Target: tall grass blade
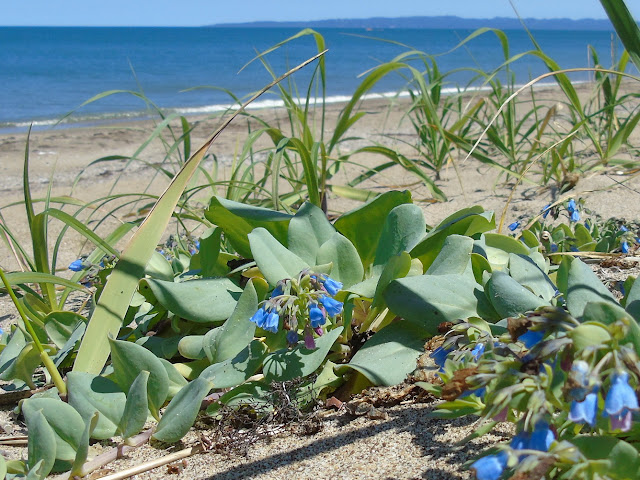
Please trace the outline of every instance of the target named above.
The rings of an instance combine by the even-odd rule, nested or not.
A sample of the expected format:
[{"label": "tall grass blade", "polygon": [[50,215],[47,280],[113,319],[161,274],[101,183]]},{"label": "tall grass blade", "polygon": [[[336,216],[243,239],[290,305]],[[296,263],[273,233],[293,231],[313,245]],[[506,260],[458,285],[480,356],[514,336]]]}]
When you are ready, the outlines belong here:
[{"label": "tall grass blade", "polygon": [[623,0],[600,0],[619,37],[623,44],[636,68],[640,71],[640,30],[637,24]]},{"label": "tall grass blade", "polygon": [[220,134],[248,105],[265,92],[285,78],[325,54],[321,52],[278,78],[258,92],[231,115],[193,155],[184,165],[155,204],[125,248],[106,284],[90,320],[72,370],[100,374],[109,355],[110,349],[108,339],[117,335],[139,281],[144,275],[145,267],[152,255],[189,181],[212,144]]}]

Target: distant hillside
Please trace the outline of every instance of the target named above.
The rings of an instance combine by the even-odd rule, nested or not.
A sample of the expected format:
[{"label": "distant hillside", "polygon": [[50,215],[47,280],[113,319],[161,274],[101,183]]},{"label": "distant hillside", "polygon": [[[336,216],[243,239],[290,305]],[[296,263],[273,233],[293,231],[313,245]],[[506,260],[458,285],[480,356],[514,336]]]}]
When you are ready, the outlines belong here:
[{"label": "distant hillside", "polygon": [[[246,27],[261,28],[303,28],[307,27],[318,28],[387,29],[398,28],[427,29],[475,29],[483,27],[491,27],[505,30],[522,28],[520,21],[514,18],[498,17],[487,19],[470,19],[453,16],[438,16],[432,17],[417,16],[413,17],[400,17],[396,18],[378,17],[363,19],[334,19],[307,21],[293,21],[281,22],[269,21],[242,23],[233,23],[210,25],[210,27],[221,28]],[[557,19],[541,19],[527,18],[523,20],[529,29],[536,30],[613,30],[610,20],[584,19],[574,20],[565,18]]]}]

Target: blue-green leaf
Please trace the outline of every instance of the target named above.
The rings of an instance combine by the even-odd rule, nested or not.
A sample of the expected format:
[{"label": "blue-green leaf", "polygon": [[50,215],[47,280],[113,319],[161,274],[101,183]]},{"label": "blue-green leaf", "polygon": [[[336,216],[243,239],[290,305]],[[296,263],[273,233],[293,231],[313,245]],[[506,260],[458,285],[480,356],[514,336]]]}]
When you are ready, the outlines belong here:
[{"label": "blue-green leaf", "polygon": [[200,409],[201,403],[204,398],[212,388],[212,383],[204,378],[200,376],[181,389],[168,405],[156,428],[153,438],[166,443],[174,443],[181,439],[188,431],[193,424]]},{"label": "blue-green leaf", "polygon": [[265,376],[265,380],[269,382],[274,381],[284,381],[291,380],[298,377],[304,377],[313,373],[324,361],[331,347],[335,342],[342,331],[344,327],[338,327],[326,333],[321,337],[316,339],[316,349],[310,350],[300,344],[291,349],[281,349],[267,356],[264,362],[263,372]]},{"label": "blue-green leaf", "polygon": [[352,358],[348,365],[363,374],[375,385],[394,385],[403,382],[408,374],[415,370],[417,358],[424,352],[424,341],[430,336],[428,332],[416,325],[407,321],[401,321],[392,323],[378,332],[363,345]]},{"label": "blue-green leaf", "polygon": [[288,235],[288,249],[293,252],[310,265],[325,263],[321,261],[316,261],[317,253],[320,247],[332,237],[336,231],[327,218],[325,214],[321,209],[309,202],[305,202],[295,215],[289,222]]},{"label": "blue-green leaf", "polygon": [[249,240],[252,255],[255,260],[258,267],[271,286],[275,286],[279,280],[293,277],[297,275],[304,269],[310,267],[306,262],[286,248],[264,228],[257,228],[249,234]]},{"label": "blue-green leaf", "polygon": [[158,413],[167,398],[169,381],[167,371],[158,357],[143,347],[131,342],[110,339],[112,365],[114,370],[113,379],[123,391],[128,392],[133,382],[141,371],[145,370],[150,372],[150,376],[148,396],[149,408],[154,417],[158,419]]},{"label": "blue-green leaf", "polygon": [[199,279],[178,283],[152,279],[145,279],[140,282],[140,292],[146,295],[149,290],[153,295],[158,303],[168,310],[181,317],[199,323],[212,323],[224,321],[232,314],[242,290],[230,280],[226,278],[214,278],[210,279]]},{"label": "blue-green leaf", "polygon": [[357,251],[351,242],[340,233],[336,232],[326,241],[322,244],[318,250],[316,263],[320,265],[332,263],[332,267],[330,275],[333,279],[343,283],[345,289],[361,281],[364,275],[364,269]]},{"label": "blue-green leaf", "polygon": [[80,414],[85,422],[89,422],[96,412],[99,413],[97,423],[92,433],[92,437],[98,439],[107,439],[116,435],[118,425],[123,414],[126,400],[124,392],[112,381],[107,378],[83,372],[68,372],[67,377],[68,401]]},{"label": "blue-green leaf", "polygon": [[143,429],[148,416],[148,382],[151,374],[146,370],[142,370],[136,377],[132,383],[127,394],[123,414],[117,427],[123,438],[127,439],[141,431]]}]

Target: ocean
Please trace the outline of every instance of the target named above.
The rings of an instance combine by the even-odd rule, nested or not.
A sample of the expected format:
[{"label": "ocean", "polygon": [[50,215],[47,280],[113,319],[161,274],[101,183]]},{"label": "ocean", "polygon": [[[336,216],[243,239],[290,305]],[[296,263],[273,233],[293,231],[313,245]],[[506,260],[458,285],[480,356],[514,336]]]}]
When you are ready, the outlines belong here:
[{"label": "ocean", "polygon": [[[99,28],[68,27],[0,27],[0,132],[21,131],[33,124],[35,128],[50,128],[66,115],[62,126],[83,125],[146,117],[156,108],[185,114],[210,113],[223,110],[236,102],[233,97],[242,98],[258,90],[272,79],[268,68],[278,75],[318,52],[313,37],[307,36],[292,41],[264,57],[267,67],[258,60],[243,68],[257,54],[298,33],[298,28],[158,28],[127,27]],[[448,52],[472,31],[461,30],[396,29],[369,30],[358,29],[320,29],[329,51],[326,55],[326,84],[328,101],[340,101],[351,96],[368,70],[412,48],[434,55],[440,72],[454,72],[446,78],[446,89],[464,87],[474,76],[471,68],[491,71],[505,62],[502,47],[494,33],[486,33],[452,52]],[[604,66],[611,66],[612,53],[618,56],[623,48],[617,43],[612,47],[612,34],[605,31],[576,31],[536,30],[533,34],[545,53],[563,68],[592,66],[588,53],[588,44],[595,47]],[[526,56],[510,65],[519,84],[547,71],[540,59]],[[506,31],[511,55],[533,50],[533,45],[525,30]],[[404,88],[406,81],[401,75],[391,75],[375,86],[374,92],[391,94]],[[311,66],[293,75],[291,86],[305,96],[315,67]],[[277,94],[263,96],[255,106],[277,105]],[[104,92],[117,90],[137,93],[116,93],[82,106],[84,102]],[[588,73],[573,74],[572,80],[585,81],[590,78]]]}]

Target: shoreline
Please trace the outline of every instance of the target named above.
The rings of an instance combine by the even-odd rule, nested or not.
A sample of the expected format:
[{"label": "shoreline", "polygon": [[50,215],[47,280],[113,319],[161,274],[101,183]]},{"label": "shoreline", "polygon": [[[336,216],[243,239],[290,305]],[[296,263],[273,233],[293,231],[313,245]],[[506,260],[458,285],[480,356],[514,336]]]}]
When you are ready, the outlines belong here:
[{"label": "shoreline", "polygon": [[[44,198],[49,192],[53,196],[69,196],[87,203],[111,194],[128,194],[145,190],[152,194],[160,194],[168,184],[167,176],[158,173],[158,168],[176,167],[164,162],[167,146],[157,137],[139,152],[156,125],[149,120],[113,124],[108,126],[86,127],[36,131],[30,136],[30,182],[34,198]],[[429,224],[433,225],[458,210],[475,204],[496,212],[497,223],[515,186],[515,178],[506,183],[499,171],[460,154],[453,159],[455,163],[445,166],[437,183],[449,199],[444,203],[432,203],[430,191],[423,185],[416,183],[416,177],[398,166],[366,180],[361,186],[374,193],[392,189],[411,191],[415,202],[422,206]],[[359,104],[359,111],[367,112],[351,129],[348,136],[361,138],[349,140],[340,146],[341,153],[354,151],[366,145],[381,143],[398,150],[410,158],[416,158],[416,151],[409,147],[418,138],[405,114],[411,99],[401,98],[392,102],[388,99],[368,99]],[[615,170],[606,176],[599,172],[585,176],[571,193],[576,199],[585,198],[587,207],[606,218],[640,219],[640,202],[634,200],[640,193],[640,180],[617,174]],[[18,238],[28,238],[29,234],[24,216],[22,184],[26,134],[0,134],[0,191],[3,197],[0,213]],[[219,180],[227,179],[247,137],[249,117],[238,117],[217,139],[209,152],[216,157],[208,157],[203,165],[210,173],[215,165]],[[517,187],[506,214],[505,223],[532,218],[557,195],[551,183],[547,188],[524,183]],[[359,154],[349,158],[358,165],[347,165],[334,176],[331,183],[344,184],[370,167],[383,163],[383,157],[371,154]],[[191,152],[199,147],[219,125],[223,117],[202,115],[188,118],[192,125]],[[79,236],[69,233],[66,237],[59,265],[69,264],[87,247]],[[558,86],[536,89],[536,103],[550,106],[566,100]],[[329,138],[344,103],[331,103],[326,107],[325,140]],[[284,108],[261,110],[261,115],[270,125],[285,125],[289,122]],[[344,212],[361,204],[331,195],[329,205],[330,212]],[[9,269],[17,267],[6,245],[0,249],[0,265]],[[275,147],[266,134],[256,145],[259,161],[262,149]],[[528,89],[518,98],[525,109],[531,106]],[[584,98],[590,94],[590,84],[581,84],[576,88]],[[179,137],[182,131],[178,122],[173,122],[174,134]],[[478,92],[465,100],[469,105],[482,95]],[[311,127],[317,131],[319,121]],[[225,194],[222,186],[217,194]],[[4,208],[13,202],[15,207]],[[166,138],[170,146],[174,140]],[[42,202],[35,206],[41,210]],[[117,212],[122,217],[127,212]]]},{"label": "shoreline", "polygon": [[[6,121],[0,122],[0,136],[27,133],[30,127],[32,132],[43,131],[55,131],[80,128],[88,128],[115,127],[132,123],[150,121],[158,117],[158,113],[147,110],[136,110],[134,111],[110,111],[74,115],[75,111],[68,112],[55,118],[41,118],[28,121],[24,120]],[[172,107],[161,107],[160,109],[165,116],[184,116],[189,120],[206,118],[217,114],[224,115],[235,111],[240,105],[236,103],[220,103],[207,105]],[[372,92],[363,95],[360,102],[390,101],[394,99],[406,99],[410,97],[409,92],[405,90]],[[491,91],[491,87],[483,84],[462,89],[458,86],[443,87],[441,91],[442,96],[449,96],[457,94],[473,96]],[[281,109],[285,106],[283,101],[279,99],[267,99],[263,97],[252,103],[246,110],[250,113],[254,113],[271,109]],[[327,106],[337,105],[344,106],[351,100],[352,96],[345,94],[328,95],[324,101]],[[535,90],[539,90],[559,88],[553,79],[545,79],[531,87]],[[316,97],[308,104],[312,107],[322,108],[322,99]],[[572,81],[574,85],[590,84],[590,80]],[[513,87],[515,91],[526,84],[518,84]],[[299,100],[298,105],[304,105],[306,99]]]}]

